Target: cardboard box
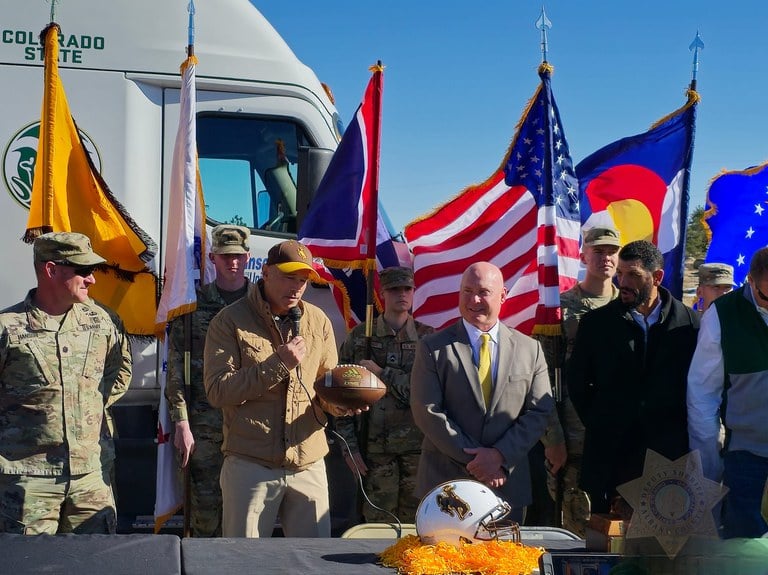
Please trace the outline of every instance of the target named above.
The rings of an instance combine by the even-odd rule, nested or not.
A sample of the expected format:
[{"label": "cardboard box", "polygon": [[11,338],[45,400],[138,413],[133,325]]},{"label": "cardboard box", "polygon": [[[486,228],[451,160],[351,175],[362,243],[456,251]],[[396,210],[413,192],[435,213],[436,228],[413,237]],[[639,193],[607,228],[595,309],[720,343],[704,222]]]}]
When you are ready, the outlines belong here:
[{"label": "cardboard box", "polygon": [[586,547],[587,551],[592,551],[616,553],[624,553],[625,539],[623,535],[609,535],[596,530],[588,526],[586,529]]},{"label": "cardboard box", "polygon": [[610,536],[624,536],[629,522],[621,519],[619,517],[607,514],[592,514],[587,526],[598,532]]}]

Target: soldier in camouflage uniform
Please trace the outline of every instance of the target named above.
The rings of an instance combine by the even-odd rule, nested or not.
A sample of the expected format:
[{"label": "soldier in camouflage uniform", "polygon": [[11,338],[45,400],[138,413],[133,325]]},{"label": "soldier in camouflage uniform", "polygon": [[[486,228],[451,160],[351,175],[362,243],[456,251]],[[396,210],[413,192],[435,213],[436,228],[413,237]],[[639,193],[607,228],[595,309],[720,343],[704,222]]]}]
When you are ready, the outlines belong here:
[{"label": "soldier in camouflage uniform", "polygon": [[125,393],[130,379],[131,362],[129,345],[119,320],[89,298],[87,289],[95,283],[93,269],[106,261],[93,252],[89,239],[82,234],[66,232],[43,234],[34,241],[34,260],[37,288],[30,291],[24,301],[0,312],[0,532],[25,534],[88,533],[115,533],[116,513],[109,473],[115,455],[106,418],[106,409]]},{"label": "soldier in camouflage uniform", "polygon": [[[554,383],[554,367],[563,367],[570,357],[581,317],[589,311],[603,306],[618,297],[619,290],[612,282],[618,264],[619,234],[615,229],[602,227],[589,229],[585,234],[581,260],[585,267],[585,277],[580,283],[560,295],[562,315],[562,335],[558,338],[540,337],[550,369],[550,375]],[[552,473],[548,474],[548,487],[552,497],[556,499],[556,489],[562,489],[563,506],[562,517],[563,527],[583,537],[590,512],[589,498],[578,486],[584,438],[584,428],[567,394],[567,387],[561,383],[562,399],[559,408],[559,422],[555,411],[542,442],[550,451],[558,448],[558,437],[564,437],[567,459],[562,472],[562,484],[557,486],[557,476]]]},{"label": "soldier in camouflage uniform", "polygon": [[695,309],[703,314],[717,298],[733,290],[734,282],[734,271],[732,266],[727,264],[711,262],[701,264],[697,269],[699,281],[696,291],[698,300]]},{"label": "soldier in camouflage uniform", "polygon": [[219,225],[212,230],[212,247],[209,256],[216,269],[216,280],[197,289],[197,308],[191,315],[191,338],[189,403],[185,398],[184,371],[184,317],[171,322],[168,357],[168,378],[166,390],[171,420],[175,423],[174,444],[180,456],[182,468],[189,463],[191,508],[190,525],[194,537],[210,537],[221,536],[222,498],[219,479],[223,456],[221,451],[222,439],[222,411],[210,406],[206,397],[203,381],[203,356],[206,331],[211,320],[222,308],[246,295],[249,283],[244,274],[248,256],[249,228],[231,225]]},{"label": "soldier in camouflage uniform", "polygon": [[[410,397],[410,373],[415,354],[416,343],[419,338],[434,331],[431,327],[414,320],[408,311],[412,308],[414,289],[413,271],[408,268],[397,267],[384,269],[380,274],[380,282],[386,311],[375,320],[368,354],[364,325],[359,325],[352,330],[340,350],[339,363],[355,363],[365,367],[377,375],[388,387],[386,395],[366,412],[354,418],[344,418],[336,421],[337,430],[347,441],[349,449],[345,451],[345,460],[354,474],[356,466],[362,475],[365,491],[375,505],[395,515],[403,522],[413,523],[419,499],[414,496],[416,471],[423,436],[413,421],[409,405]],[[366,521],[392,521],[392,516],[374,508],[365,502],[364,513]]]}]

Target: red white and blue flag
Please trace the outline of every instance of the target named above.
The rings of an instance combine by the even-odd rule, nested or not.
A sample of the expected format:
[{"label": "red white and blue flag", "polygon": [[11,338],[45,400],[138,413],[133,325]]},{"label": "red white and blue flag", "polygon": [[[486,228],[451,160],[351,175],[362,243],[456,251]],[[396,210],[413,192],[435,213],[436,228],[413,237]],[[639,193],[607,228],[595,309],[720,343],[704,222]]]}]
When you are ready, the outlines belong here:
[{"label": "red white and blue flag", "polygon": [[[330,286],[336,303],[344,318],[347,329],[351,329],[357,325],[364,322],[366,318],[367,292],[366,274],[359,268],[333,268],[316,263],[315,267],[317,272]],[[395,234],[382,206],[379,204],[377,232],[376,263],[377,271],[394,266],[412,267],[409,250],[402,237]],[[377,273],[375,279],[374,293],[376,310],[380,312],[384,310]]]},{"label": "red white and blue flag", "polygon": [[485,182],[465,188],[458,196],[426,216],[406,226],[405,234],[414,257],[415,280],[418,287],[414,300],[414,315],[421,321],[438,329],[459,319],[458,302],[461,275],[471,263],[487,260],[501,269],[509,293],[499,315],[503,322],[525,333],[557,334],[560,328],[559,293],[576,284],[579,266],[579,218],[578,189],[560,117],[550,87],[550,66],[545,64],[540,69],[541,83],[522,116],[512,143],[502,164]]},{"label": "red white and blue flag", "polygon": [[359,268],[367,270],[374,265],[378,199],[378,174],[379,158],[378,135],[380,131],[380,104],[383,81],[382,73],[379,69],[373,75],[367,87],[363,100],[346,130],[320,184],[298,233],[299,240],[309,247],[315,257],[322,258],[326,266],[336,268]]},{"label": "red white and blue flag", "polygon": [[[378,199],[379,138],[381,121],[381,100],[383,84],[382,66],[373,66],[373,75],[368,85],[362,102],[345,132],[322,180],[298,233],[299,239],[312,250],[313,255],[324,262],[316,265],[317,273],[331,285],[336,301],[349,329],[365,320],[367,301],[367,276],[369,270],[379,270],[392,266],[411,266],[410,256],[404,243],[396,238]],[[380,312],[382,307],[379,295],[378,277],[374,277],[374,303]]]},{"label": "red white and blue flag", "polygon": [[689,90],[687,104],[658,122],[647,132],[616,141],[595,152],[575,166],[579,181],[582,225],[586,228],[608,224],[619,230],[622,245],[641,239],[653,242],[664,255],[665,269],[663,284],[679,299],[682,295],[682,287],[685,239],[689,200],[689,181],[693,150],[696,107],[699,97],[695,91]]}]

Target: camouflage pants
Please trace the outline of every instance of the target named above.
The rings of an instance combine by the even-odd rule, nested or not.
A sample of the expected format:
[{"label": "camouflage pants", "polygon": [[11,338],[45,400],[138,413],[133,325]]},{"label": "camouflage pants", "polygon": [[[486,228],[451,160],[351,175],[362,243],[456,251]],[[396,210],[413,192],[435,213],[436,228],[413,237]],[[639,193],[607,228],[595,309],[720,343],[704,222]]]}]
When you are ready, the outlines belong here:
[{"label": "camouflage pants", "polygon": [[55,477],[0,475],[0,532],[32,535],[65,533],[86,534],[114,534],[116,530],[116,513],[114,500],[107,470],[99,470],[87,474],[72,476],[64,475]]},{"label": "camouflage pants", "polygon": [[[562,504],[562,524],[564,528],[576,534],[580,537],[585,537],[585,532],[590,513],[590,503],[588,495],[578,487],[580,472],[580,458],[573,462],[569,459],[561,474],[563,495]],[[547,482],[550,495],[556,501],[557,480],[553,475],[547,474]]]},{"label": "camouflage pants", "polygon": [[[399,454],[369,453],[366,457],[366,463],[369,469],[367,475],[362,479],[366,494],[373,504],[393,514],[403,523],[413,523],[420,500],[414,495],[416,479],[416,474],[419,457],[419,453]],[[392,516],[371,506],[368,501],[364,501],[363,506],[364,516],[367,522],[393,522]]]},{"label": "camouflage pants", "polygon": [[221,432],[210,434],[195,434],[195,449],[190,459],[190,490],[191,506],[190,525],[192,536],[197,537],[220,537],[222,526],[222,497],[219,479],[223,458],[221,450]]}]

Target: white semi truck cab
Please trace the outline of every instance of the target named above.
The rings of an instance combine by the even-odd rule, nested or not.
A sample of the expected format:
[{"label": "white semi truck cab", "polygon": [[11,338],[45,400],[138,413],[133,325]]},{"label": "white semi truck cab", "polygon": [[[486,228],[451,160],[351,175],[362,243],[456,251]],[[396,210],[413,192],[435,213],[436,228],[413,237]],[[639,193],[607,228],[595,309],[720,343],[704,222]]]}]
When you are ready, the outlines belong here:
[{"label": "white semi truck cab", "polygon": [[[231,222],[251,228],[251,257],[246,270],[251,280],[258,280],[268,249],[277,242],[294,236],[329,157],[339,141],[342,125],[329,93],[308,67],[302,64],[271,25],[248,0],[200,0],[196,3],[195,34],[198,154],[209,226]],[[180,66],[185,59],[188,36],[188,0],[59,0],[55,5],[55,21],[61,26],[59,67],[70,108],[95,163],[111,190],[137,223],[158,245],[158,255],[150,264],[157,273],[162,272],[168,214],[171,161],[179,117]],[[3,264],[0,269],[0,309],[20,301],[34,284],[31,247],[20,241],[26,227],[39,130],[43,83],[43,57],[39,34],[50,21],[51,0],[0,0],[0,76],[3,94],[0,115],[0,150],[3,174],[0,193],[0,242],[3,246]],[[134,373],[130,391],[113,409],[118,428],[118,506],[129,515],[151,515],[154,490],[154,444],[156,413],[159,396],[157,341],[134,342]],[[327,288],[309,287],[306,298],[321,306],[332,317],[338,338],[344,338],[344,326]],[[121,489],[121,475],[130,472],[132,489]]]}]

